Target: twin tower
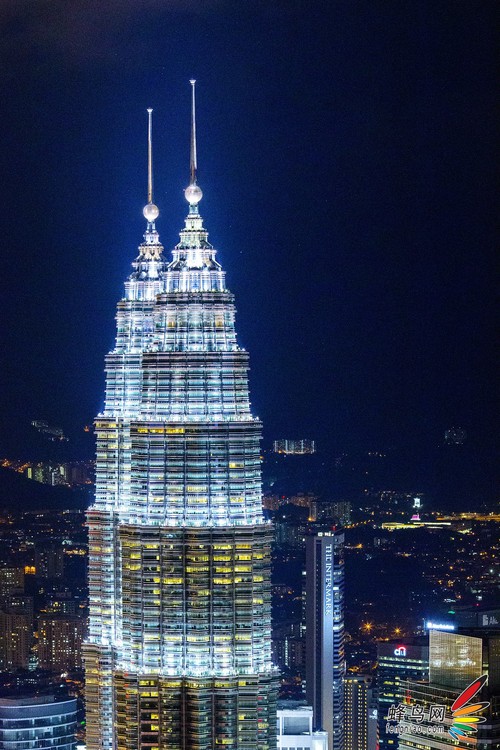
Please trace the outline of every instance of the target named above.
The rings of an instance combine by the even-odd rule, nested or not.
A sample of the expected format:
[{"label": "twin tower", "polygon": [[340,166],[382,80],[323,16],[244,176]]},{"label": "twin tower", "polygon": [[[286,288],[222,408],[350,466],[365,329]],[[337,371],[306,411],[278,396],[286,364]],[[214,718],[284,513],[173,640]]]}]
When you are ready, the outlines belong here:
[{"label": "twin tower", "polygon": [[248,386],[248,354],[236,342],[234,301],[198,210],[202,195],[196,176],[195,81],[191,81],[192,105],[190,185],[184,192],[190,209],[170,260],[165,258],[155,225],[159,212],[152,199],[151,109],[148,124],[148,203],[143,212],[148,225],[117,310],[116,346],[106,357],[106,390],[104,411],[96,418],[97,453],[95,502],[88,512],[90,612],[89,636],[85,646],[87,750],[273,750],[276,746],[276,674],[271,661],[271,595],[270,564],[271,530],[261,511],[260,422],[251,414]]}]

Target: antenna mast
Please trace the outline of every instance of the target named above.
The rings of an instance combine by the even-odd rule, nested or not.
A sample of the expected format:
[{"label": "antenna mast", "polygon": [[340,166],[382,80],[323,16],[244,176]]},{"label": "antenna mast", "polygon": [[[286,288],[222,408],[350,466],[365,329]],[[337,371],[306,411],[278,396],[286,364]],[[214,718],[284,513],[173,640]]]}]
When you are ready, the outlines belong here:
[{"label": "antenna mast", "polygon": [[191,139],[190,162],[190,184],[196,184],[197,158],[196,137],[196,122],[195,99],[195,86],[196,80],[191,78],[190,83],[192,87],[192,101],[191,124]]}]

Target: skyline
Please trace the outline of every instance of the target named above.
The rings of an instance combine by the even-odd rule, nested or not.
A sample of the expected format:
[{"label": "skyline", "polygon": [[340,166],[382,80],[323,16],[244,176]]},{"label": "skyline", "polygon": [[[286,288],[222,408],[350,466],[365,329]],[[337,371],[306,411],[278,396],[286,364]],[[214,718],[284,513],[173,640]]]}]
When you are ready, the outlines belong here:
[{"label": "skyline", "polygon": [[[158,229],[167,253],[177,241],[177,218],[183,202],[181,187],[187,185],[189,107],[182,94],[189,76],[195,76],[203,93],[198,109],[200,178],[206,194],[204,212],[237,299],[241,343],[252,352],[252,409],[266,424],[265,439],[306,436],[339,449],[442,436],[449,426],[464,427],[472,444],[493,446],[493,220],[493,3],[473,3],[431,12],[431,2],[396,8],[338,5],[322,14],[308,13],[302,3],[234,12],[222,1],[203,11],[181,4],[139,16],[129,2],[130,18],[120,15],[120,28],[129,32],[129,45],[117,38],[108,22],[99,19],[97,38],[107,51],[96,58],[97,41],[83,42],[68,54],[69,18],[59,26],[46,7],[45,26],[25,9],[26,23],[13,6],[0,15],[4,69],[0,84],[7,105],[0,128],[0,170],[7,182],[0,220],[6,255],[1,285],[4,302],[2,344],[5,355],[0,443],[4,455],[22,444],[31,419],[46,418],[68,430],[83,427],[101,407],[103,357],[113,338],[113,305],[142,236],[142,209],[146,194],[146,146],[143,129],[146,106],[155,109],[155,198],[160,210]],[[146,44],[158,53],[153,61],[140,60]],[[29,45],[11,46],[29,27]],[[82,298],[93,301],[87,318],[82,316]],[[159,45],[168,21],[170,47]]]}]

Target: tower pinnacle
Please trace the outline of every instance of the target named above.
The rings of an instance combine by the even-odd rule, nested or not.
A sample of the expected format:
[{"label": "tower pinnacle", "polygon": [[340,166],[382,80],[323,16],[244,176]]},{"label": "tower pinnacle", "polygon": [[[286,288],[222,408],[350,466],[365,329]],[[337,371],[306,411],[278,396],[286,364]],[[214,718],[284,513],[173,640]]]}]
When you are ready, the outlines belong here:
[{"label": "tower pinnacle", "polygon": [[148,203],[143,210],[143,214],[149,224],[153,223],[159,215],[159,209],[153,202],[153,186],[152,163],[152,108],[148,108],[147,113],[148,111]]},{"label": "tower pinnacle", "polygon": [[196,122],[195,99],[195,79],[190,79],[190,83],[192,88],[191,130],[190,163],[190,183],[184,192],[186,199],[191,206],[196,206],[202,198],[203,194],[196,182],[197,178],[197,158],[196,135]]}]

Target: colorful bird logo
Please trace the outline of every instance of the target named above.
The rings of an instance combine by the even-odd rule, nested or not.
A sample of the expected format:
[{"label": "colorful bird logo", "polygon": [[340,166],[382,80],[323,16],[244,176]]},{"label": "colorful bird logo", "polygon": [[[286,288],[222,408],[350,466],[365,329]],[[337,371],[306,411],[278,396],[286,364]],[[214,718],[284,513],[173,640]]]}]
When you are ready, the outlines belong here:
[{"label": "colorful bird logo", "polygon": [[452,726],[448,729],[449,733],[455,741],[466,739],[467,743],[476,744],[477,740],[469,735],[477,732],[477,725],[485,721],[485,717],[474,715],[479,711],[486,709],[490,704],[486,702],[469,703],[487,682],[487,674],[473,681],[457,698],[451,706],[452,718]]}]

